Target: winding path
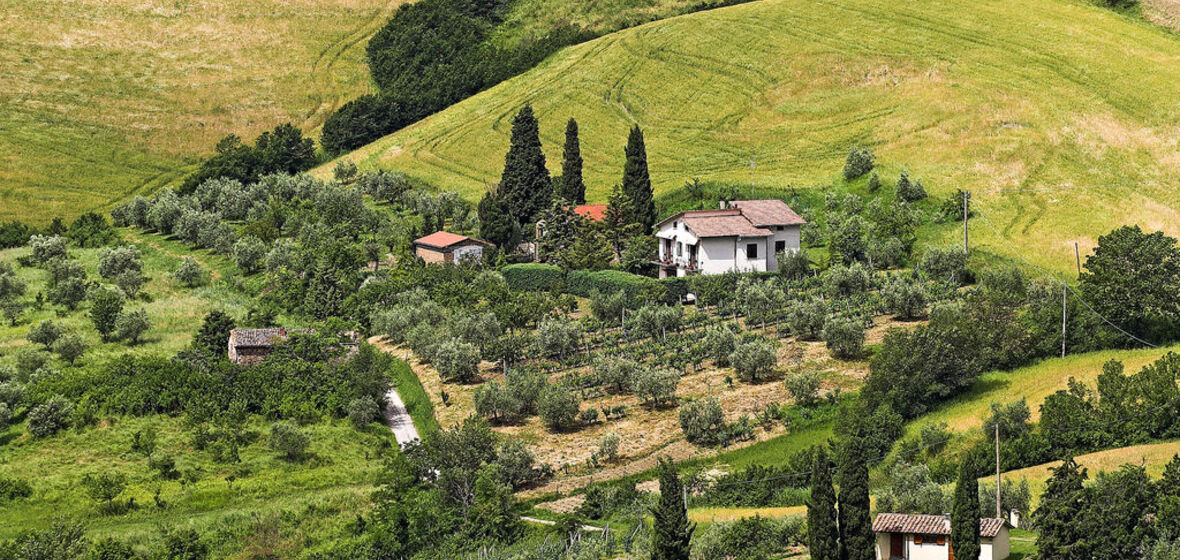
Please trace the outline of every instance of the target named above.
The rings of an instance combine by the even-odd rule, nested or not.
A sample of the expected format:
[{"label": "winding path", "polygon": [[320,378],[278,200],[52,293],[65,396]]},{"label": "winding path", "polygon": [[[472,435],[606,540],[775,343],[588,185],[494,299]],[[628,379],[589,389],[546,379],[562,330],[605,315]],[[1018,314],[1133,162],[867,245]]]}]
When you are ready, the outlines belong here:
[{"label": "winding path", "polygon": [[399,445],[403,446],[409,443],[420,439],[419,434],[400,396],[392,385],[386,394],[387,405],[384,411],[384,415],[387,425],[393,433]]}]

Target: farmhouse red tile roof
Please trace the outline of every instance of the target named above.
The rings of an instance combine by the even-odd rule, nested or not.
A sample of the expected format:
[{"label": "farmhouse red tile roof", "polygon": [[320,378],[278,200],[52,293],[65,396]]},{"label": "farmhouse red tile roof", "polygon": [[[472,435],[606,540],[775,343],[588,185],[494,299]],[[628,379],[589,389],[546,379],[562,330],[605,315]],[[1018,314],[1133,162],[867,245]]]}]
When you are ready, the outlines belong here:
[{"label": "farmhouse red tile roof", "polygon": [[573,208],[573,212],[578,215],[596,221],[604,221],[607,205],[603,204],[588,204],[586,205],[580,205]]},{"label": "farmhouse red tile roof", "polygon": [[467,241],[472,241],[487,245],[484,241],[444,231],[439,231],[415,240],[413,244],[424,245],[437,248],[446,248]]},{"label": "farmhouse red tile roof", "polygon": [[781,200],[772,199],[770,200],[754,200],[732,201],[731,205],[741,210],[742,213],[754,226],[802,225],[807,222]]},{"label": "farmhouse red tile roof", "polygon": [[[934,515],[887,513],[879,513],[873,523],[873,532],[878,533],[890,533],[936,535],[951,535],[951,524],[949,518],[943,515]],[[1004,525],[1004,520],[996,518],[982,518],[980,522],[980,537],[991,538],[997,536],[1000,530]]]},{"label": "farmhouse red tile roof", "polygon": [[747,219],[739,214],[733,215],[712,215],[706,216],[686,215],[681,219],[688,229],[697,236],[702,238],[739,236],[746,237],[766,237],[772,235],[772,231],[756,227]]}]

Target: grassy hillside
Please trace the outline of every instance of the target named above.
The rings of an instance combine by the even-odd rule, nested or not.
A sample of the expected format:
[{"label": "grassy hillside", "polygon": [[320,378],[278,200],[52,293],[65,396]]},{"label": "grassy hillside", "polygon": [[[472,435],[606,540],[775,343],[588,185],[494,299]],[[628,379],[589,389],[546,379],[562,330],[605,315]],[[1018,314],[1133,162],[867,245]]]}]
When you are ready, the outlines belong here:
[{"label": "grassy hillside", "polygon": [[210,153],[217,140],[231,132],[250,137],[287,120],[314,131],[337,105],[370,89],[362,51],[369,37],[404,0],[245,0],[240,2],[121,0],[15,0],[5,3],[0,24],[0,144],[0,220],[17,219],[46,223],[55,215],[72,216],[174,181],[198,155]]},{"label": "grassy hillside", "polygon": [[[558,170],[564,121],[571,116],[580,121],[590,199],[600,201],[620,178],[627,127],[637,122],[645,127],[653,179],[658,191],[668,191],[690,178],[748,183],[751,157],[755,159],[754,182],[763,187],[822,187],[835,181],[850,146],[873,146],[887,182],[907,167],[936,195],[968,188],[992,225],[1038,263],[1064,272],[1073,266],[1073,241],[1087,249],[1116,222],[1130,221],[1180,234],[1180,191],[1164,179],[1180,175],[1180,159],[1175,156],[1174,122],[1180,114],[1180,37],[1145,22],[1082,2],[1055,0],[1032,7],[999,1],[875,2],[762,1],[678,17],[622,31],[560,52],[537,68],[349,155],[365,167],[396,168],[475,197],[500,174],[512,116],[527,100],[538,113],[550,168]],[[1003,189],[1095,184],[1153,180],[1141,185],[1016,193]],[[1006,247],[981,223],[975,227],[975,243]]]}]

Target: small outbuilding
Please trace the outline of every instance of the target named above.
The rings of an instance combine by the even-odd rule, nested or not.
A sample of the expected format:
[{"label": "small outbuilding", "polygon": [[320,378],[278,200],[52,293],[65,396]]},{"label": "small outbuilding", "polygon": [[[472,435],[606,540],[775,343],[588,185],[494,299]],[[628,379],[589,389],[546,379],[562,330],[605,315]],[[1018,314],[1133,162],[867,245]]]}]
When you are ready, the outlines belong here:
[{"label": "small outbuilding", "polygon": [[[879,513],[873,523],[873,530],[876,535],[876,559],[881,560],[955,560],[955,555],[950,543],[951,527],[949,516],[938,515]],[[980,522],[980,560],[1006,560],[1009,556],[1009,530],[1005,520],[997,518],[982,518]]]},{"label": "small outbuilding", "polygon": [[491,244],[485,241],[444,231],[440,231],[412,241],[415,255],[427,263],[440,264],[455,264],[482,260],[485,248],[490,248]]},{"label": "small outbuilding", "polygon": [[[297,328],[275,328],[231,329],[228,341],[228,359],[236,364],[250,365],[262,362],[271,352],[274,346],[287,340],[292,335],[315,333],[313,329]],[[359,335],[354,331],[339,332],[341,339],[340,345],[344,350],[344,360],[359,352]]]}]

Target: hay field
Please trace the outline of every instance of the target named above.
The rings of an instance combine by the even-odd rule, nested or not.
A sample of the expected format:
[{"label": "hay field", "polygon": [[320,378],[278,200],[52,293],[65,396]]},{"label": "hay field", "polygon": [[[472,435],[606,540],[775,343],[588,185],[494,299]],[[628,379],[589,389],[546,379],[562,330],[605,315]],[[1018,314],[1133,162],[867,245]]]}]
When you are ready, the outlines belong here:
[{"label": "hay field", "polygon": [[332,109],[371,88],[362,53],[368,38],[404,0],[244,0],[226,3],[209,0],[9,0],[0,11],[0,129],[0,218],[46,223],[55,215],[72,217],[86,211],[106,208],[122,198],[176,181],[225,134],[234,133],[250,138],[280,123],[289,121],[315,132]]},{"label": "hay field", "polygon": [[[998,235],[979,223],[973,236],[977,245],[1004,252],[1012,245],[1037,264],[1064,274],[1073,266],[1073,242],[1088,250],[1100,234],[1125,221],[1180,234],[1180,163],[1177,122],[1180,107],[1180,37],[1143,20],[1078,1],[1052,0],[1033,7],[998,0],[913,2],[764,0],[732,7],[681,16],[621,31],[559,52],[537,68],[348,155],[364,167],[395,168],[475,198],[500,176],[512,115],[527,101],[536,109],[550,168],[558,170],[564,121],[571,116],[580,120],[589,198],[600,202],[620,179],[627,128],[637,122],[645,127],[651,169],[657,190],[665,193],[692,178],[748,184],[754,157],[754,182],[761,187],[826,187],[835,183],[848,148],[861,144],[875,148],[886,182],[908,167],[937,196],[968,188]],[[1012,192],[1007,190],[1151,181],[1099,188]],[[959,234],[946,230],[932,242],[952,242]]]}]

